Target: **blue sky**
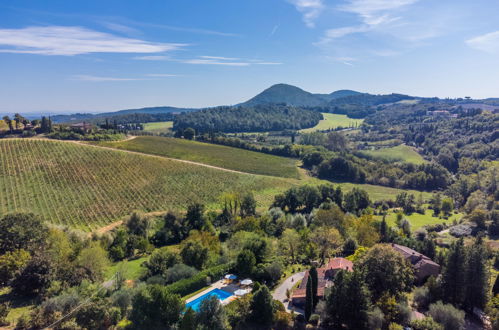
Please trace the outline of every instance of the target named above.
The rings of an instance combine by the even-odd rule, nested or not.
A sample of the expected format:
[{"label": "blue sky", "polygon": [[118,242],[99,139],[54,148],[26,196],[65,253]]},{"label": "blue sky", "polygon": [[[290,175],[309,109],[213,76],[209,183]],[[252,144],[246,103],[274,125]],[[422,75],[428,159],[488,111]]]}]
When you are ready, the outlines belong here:
[{"label": "blue sky", "polygon": [[397,92],[420,96],[458,97],[467,96],[478,98],[499,96],[499,2],[495,0],[186,0],[116,0],[44,1],[3,0],[0,4],[0,112],[16,112],[51,111],[60,112],[87,111],[94,112],[128,108],[163,105],[198,107],[240,103],[273,84],[282,82],[292,84],[312,92],[328,93],[342,88],[374,93]]}]

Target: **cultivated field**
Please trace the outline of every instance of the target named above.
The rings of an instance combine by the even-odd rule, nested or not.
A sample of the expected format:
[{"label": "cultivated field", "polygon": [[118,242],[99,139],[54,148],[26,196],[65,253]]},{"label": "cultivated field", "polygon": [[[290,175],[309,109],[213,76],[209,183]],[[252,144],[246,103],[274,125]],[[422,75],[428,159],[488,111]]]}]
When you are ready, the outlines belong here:
[{"label": "cultivated field", "polygon": [[2,139],[0,143],[0,214],[16,211],[28,211],[38,214],[47,221],[85,230],[92,230],[121,219],[135,210],[146,212],[185,209],[188,204],[194,202],[204,203],[210,208],[218,207],[218,198],[225,192],[253,190],[260,207],[268,207],[273,199],[273,193],[289,188],[294,180],[267,177],[229,172],[157,157],[112,150],[69,142],[29,139]]},{"label": "cultivated field", "polygon": [[363,123],[363,119],[356,119],[350,118],[346,115],[326,113],[322,113],[324,117],[324,119],[320,121],[317,125],[311,128],[305,129],[300,130],[300,132],[307,133],[323,130],[334,129],[338,127],[342,127],[346,128],[351,127],[357,127]]},{"label": "cultivated field", "polygon": [[158,133],[156,134],[162,133],[166,133],[172,129],[173,125],[173,121],[167,121],[163,122],[158,122],[144,123],[144,130],[145,132]]},{"label": "cultivated field", "polygon": [[256,174],[292,178],[299,178],[295,159],[280,157],[242,149],[187,140],[171,138],[159,137],[142,136],[131,140],[118,142],[100,142],[99,145],[138,152],[192,161],[220,167],[233,170]]},{"label": "cultivated field", "polygon": [[425,161],[421,155],[411,147],[406,145],[398,145],[398,146],[387,148],[383,148],[375,150],[371,150],[361,151],[365,154],[375,158],[384,159],[390,161],[403,161],[415,164],[421,164],[425,162]]}]

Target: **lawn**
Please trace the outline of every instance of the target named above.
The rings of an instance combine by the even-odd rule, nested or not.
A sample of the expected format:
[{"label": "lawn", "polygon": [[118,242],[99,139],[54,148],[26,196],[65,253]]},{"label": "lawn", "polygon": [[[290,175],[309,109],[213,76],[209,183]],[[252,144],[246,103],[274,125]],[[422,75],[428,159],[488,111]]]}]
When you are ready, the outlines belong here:
[{"label": "lawn", "polygon": [[101,142],[99,145],[138,152],[179,159],[192,161],[224,168],[239,171],[256,174],[292,178],[298,178],[297,160],[290,158],[282,157],[225,146],[205,143],[181,139],[161,137],[141,136],[132,140],[116,142]]},{"label": "lawn", "polygon": [[[433,210],[427,209],[424,214],[414,213],[410,215],[403,215],[410,221],[412,232],[426,225],[445,223],[448,224],[452,224],[454,220],[458,221],[463,217],[463,213],[453,214],[446,220],[442,218],[437,217],[433,217]],[[386,220],[389,225],[395,227],[396,225],[396,212],[390,211],[387,216]],[[383,217],[379,216],[377,217],[380,219]]]},{"label": "lawn", "polygon": [[144,261],[148,260],[149,256],[145,256],[137,259],[128,261],[126,260],[120,262],[116,262],[107,269],[106,274],[106,279],[112,278],[117,271],[122,267],[126,270],[124,276],[126,280],[137,280],[145,273],[145,268],[141,266]]},{"label": "lawn", "polygon": [[164,122],[156,122],[144,123],[144,130],[145,132],[158,133],[165,133],[169,131],[170,131],[173,126],[173,121],[166,121]]},{"label": "lawn", "polygon": [[386,160],[391,161],[402,161],[411,163],[416,164],[421,164],[425,162],[422,156],[412,147],[402,144],[397,146],[388,148],[382,148],[375,150],[370,150],[362,151],[362,153],[372,157]]},{"label": "lawn", "polygon": [[322,113],[325,119],[321,120],[315,127],[299,130],[303,133],[308,133],[316,131],[326,130],[333,129],[340,127],[348,128],[349,127],[357,127],[363,123],[363,119],[356,119],[350,118],[346,115],[326,113]]}]

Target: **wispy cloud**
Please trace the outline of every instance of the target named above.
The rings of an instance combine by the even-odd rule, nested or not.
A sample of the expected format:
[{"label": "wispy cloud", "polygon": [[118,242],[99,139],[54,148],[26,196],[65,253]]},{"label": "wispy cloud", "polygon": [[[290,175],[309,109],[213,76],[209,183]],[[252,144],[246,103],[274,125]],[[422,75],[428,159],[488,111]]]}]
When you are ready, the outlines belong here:
[{"label": "wispy cloud", "polygon": [[74,80],[86,81],[93,82],[109,82],[116,81],[114,82],[123,81],[129,81],[144,80],[140,78],[129,78],[109,77],[104,76],[84,75],[75,75],[71,77]]},{"label": "wispy cloud", "polygon": [[310,28],[315,27],[315,21],[319,16],[325,7],[323,0],[287,0],[293,4],[300,13],[302,13],[304,23]]},{"label": "wispy cloud", "polygon": [[485,52],[493,54],[499,54],[499,31],[495,31],[478,36],[470,39],[465,42],[469,47]]},{"label": "wispy cloud", "polygon": [[269,35],[269,37],[271,37],[276,33],[280,26],[280,24],[276,24],[278,25],[275,25]]},{"label": "wispy cloud", "polygon": [[132,27],[125,25],[112,22],[105,22],[101,24],[108,29],[114,31],[129,35],[136,34],[140,34],[140,31]]},{"label": "wispy cloud", "polygon": [[141,56],[133,57],[133,59],[138,60],[155,61],[162,61],[170,59],[170,57],[162,55],[151,55],[147,56]]},{"label": "wispy cloud", "polygon": [[179,62],[188,64],[207,65],[232,66],[239,66],[239,67],[255,65],[279,65],[283,63],[277,62],[271,62],[259,60],[251,59],[245,59],[229,57],[215,56],[200,56],[193,59],[187,59],[179,60]]},{"label": "wispy cloud", "polygon": [[0,44],[9,48],[0,48],[0,52],[9,53],[19,53],[49,55],[61,55],[68,56],[93,53],[158,53],[176,50],[187,45],[172,43],[159,43],[117,36],[112,34],[96,31],[81,27],[73,26],[48,26],[44,27],[28,27],[20,29],[0,29]]}]

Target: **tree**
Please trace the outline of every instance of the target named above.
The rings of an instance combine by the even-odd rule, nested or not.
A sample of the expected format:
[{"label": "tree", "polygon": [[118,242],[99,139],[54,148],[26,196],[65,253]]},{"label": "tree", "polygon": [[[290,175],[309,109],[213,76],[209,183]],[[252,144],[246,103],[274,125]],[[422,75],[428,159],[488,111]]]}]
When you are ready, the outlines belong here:
[{"label": "tree", "polygon": [[98,242],[93,242],[89,247],[82,250],[76,261],[77,265],[85,269],[90,276],[94,281],[103,281],[105,272],[109,265],[109,260],[107,255],[107,251],[100,246]]},{"label": "tree", "polygon": [[314,298],[313,285],[313,281],[310,275],[309,275],[307,279],[306,288],[306,293],[305,308],[304,313],[305,311],[305,319],[307,322],[310,318],[310,317],[313,312],[314,306],[313,308],[314,302]]},{"label": "tree", "polygon": [[117,322],[121,319],[120,310],[116,308],[110,308],[105,300],[99,299],[89,304],[83,305],[83,307],[77,311],[76,315],[76,321],[78,325],[85,329],[107,329],[117,324]]},{"label": "tree", "polygon": [[460,330],[464,329],[465,321],[465,313],[462,311],[449,304],[444,304],[440,301],[436,303],[431,305],[430,305],[428,314],[437,322],[443,326],[445,330]]},{"label": "tree", "polygon": [[208,299],[206,299],[201,302],[199,309],[197,313],[197,318],[198,329],[203,330],[223,330],[228,329],[229,324],[228,323],[227,317],[223,307],[221,304],[219,299],[215,296],[212,296]]},{"label": "tree", "polygon": [[466,279],[467,259],[463,238],[452,244],[448,253],[447,254],[446,266],[444,269],[442,278],[443,278],[442,288],[443,290],[443,296],[445,300],[457,306],[461,306],[465,298],[467,284]]},{"label": "tree", "polygon": [[251,309],[252,311],[251,318],[254,323],[262,325],[270,325],[274,318],[274,306],[272,296],[267,286],[263,285],[253,294],[253,297],[251,303]]},{"label": "tree", "polygon": [[147,237],[148,230],[150,226],[150,222],[148,218],[138,213],[134,212],[130,217],[126,223],[129,233],[135,235],[143,237]]},{"label": "tree", "polygon": [[4,286],[8,285],[11,280],[25,267],[31,257],[27,251],[21,249],[19,250],[9,251],[4,254],[0,256],[0,285]]},{"label": "tree", "polygon": [[469,220],[474,223],[476,224],[479,229],[484,229],[486,228],[486,224],[487,214],[484,210],[478,209],[476,209],[472,211],[472,212],[469,216]]},{"label": "tree", "polygon": [[296,262],[298,250],[300,245],[301,241],[300,235],[293,229],[287,228],[283,233],[279,241],[280,249],[282,253],[290,258],[292,263]]},{"label": "tree", "polygon": [[25,296],[32,296],[43,295],[50,286],[54,277],[54,270],[51,261],[41,254],[40,256],[36,256],[31,259],[26,266],[14,279],[11,285],[13,291],[17,294]]},{"label": "tree", "polygon": [[358,264],[358,268],[362,270],[368,275],[365,280],[368,287],[372,294],[374,301],[378,300],[384,293],[398,297],[401,293],[409,291],[412,287],[414,279],[413,267],[406,261],[402,255],[394,250],[388,245],[379,244],[371,248],[364,257],[362,257]]},{"label": "tree", "polygon": [[454,208],[454,204],[452,199],[450,198],[444,198],[441,204],[441,210],[444,214],[445,216],[449,216],[453,210]]},{"label": "tree", "polygon": [[242,217],[253,216],[256,214],[256,201],[252,193],[249,193],[245,195],[244,194],[241,204],[240,212]]},{"label": "tree", "polygon": [[320,258],[322,264],[325,259],[339,250],[343,243],[343,240],[340,233],[336,228],[319,227],[314,230],[312,234],[312,239],[317,245],[319,249]]},{"label": "tree", "polygon": [[349,256],[354,254],[356,249],[358,248],[357,242],[353,239],[352,238],[348,238],[345,242],[343,246],[343,251],[342,251],[344,256]]},{"label": "tree", "polygon": [[29,213],[14,213],[6,215],[0,219],[0,254],[20,249],[26,250],[30,252],[37,251],[44,246],[48,231],[46,226],[36,215]]},{"label": "tree", "polygon": [[168,268],[172,267],[176,264],[180,263],[180,257],[178,253],[172,251],[168,248],[162,248],[154,251],[151,255],[149,259],[144,262],[144,267],[147,268],[147,277],[150,277],[158,275],[165,275]]},{"label": "tree", "polygon": [[158,285],[148,285],[140,290],[133,298],[132,307],[132,311],[129,318],[135,327],[143,329],[157,329],[172,328],[180,319],[181,312],[184,310],[184,304],[180,296],[169,292],[166,288]]},{"label": "tree", "polygon": [[195,241],[188,241],[183,247],[180,253],[183,261],[186,265],[192,266],[198,269],[202,269],[207,260],[208,254],[208,248],[202,246],[199,242]]},{"label": "tree", "polygon": [[368,329],[368,318],[370,305],[369,300],[369,292],[364,282],[362,273],[357,270],[351,273],[344,271],[340,271],[336,276],[330,292],[326,299],[326,316],[325,325],[335,329],[341,329],[345,325],[348,329],[357,330]]},{"label": "tree", "polygon": [[193,128],[189,127],[183,131],[183,135],[185,139],[192,140],[194,138],[195,134],[195,130]]},{"label": "tree", "polygon": [[194,204],[189,205],[187,210],[186,217],[186,221],[190,229],[192,229],[201,230],[203,227],[205,223],[204,216],[204,205],[198,203],[194,203]]},{"label": "tree", "polygon": [[243,276],[250,276],[252,275],[256,265],[256,260],[255,256],[252,251],[245,249],[238,254],[235,268],[237,269],[239,273]]},{"label": "tree", "polygon": [[315,310],[316,305],[317,307],[318,299],[318,273],[316,268],[314,267],[312,267],[309,272],[312,286],[312,292],[313,306],[313,310]]},{"label": "tree", "polygon": [[466,298],[464,299],[465,307],[472,313],[474,306],[483,310],[488,300],[489,282],[489,275],[487,261],[487,251],[482,239],[479,237],[469,249],[468,256],[468,261],[466,279]]},{"label": "tree", "polygon": [[197,328],[196,316],[196,312],[190,307],[189,307],[182,318],[179,328],[181,330],[196,330]]},{"label": "tree", "polygon": [[326,148],[332,151],[339,151],[337,152],[346,151],[347,149],[347,141],[344,135],[340,133],[336,132],[329,132],[327,136]]},{"label": "tree", "polygon": [[13,130],[13,126],[12,121],[9,116],[5,116],[4,115],[3,120],[9,127],[10,134],[12,134]]}]

